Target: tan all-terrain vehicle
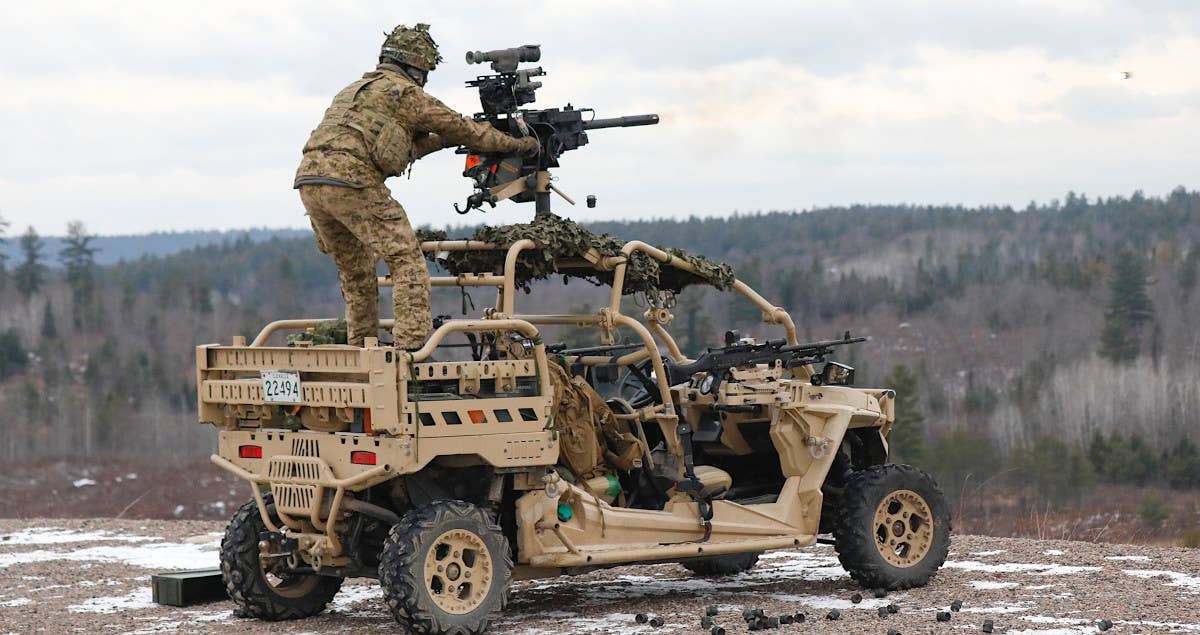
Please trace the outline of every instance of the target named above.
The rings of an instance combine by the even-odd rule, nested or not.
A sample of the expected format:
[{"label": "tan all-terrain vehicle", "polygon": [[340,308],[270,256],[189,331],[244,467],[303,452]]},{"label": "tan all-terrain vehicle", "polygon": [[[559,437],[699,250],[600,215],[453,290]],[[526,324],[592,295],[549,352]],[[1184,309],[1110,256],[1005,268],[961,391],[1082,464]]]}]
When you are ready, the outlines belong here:
[{"label": "tan all-terrain vehicle", "polygon": [[[494,288],[498,298],[480,319],[441,320],[423,348],[411,354],[369,339],[364,347],[318,343],[319,320],[284,320],[267,325],[251,343],[198,347],[199,420],[221,429],[215,463],[250,483],[254,498],[233,516],[222,544],[221,560],[228,591],[245,615],[271,620],[307,617],[323,610],[347,576],[379,578],[389,610],[401,624],[417,633],[482,633],[504,605],[513,579],[575,574],[622,564],[677,562],[699,575],[730,574],[750,569],[763,551],[806,547],[823,540],[834,544],[843,567],[865,588],[900,589],[924,584],[946,559],[951,519],[935,481],[917,468],[887,463],[895,394],[887,389],[852,388],[853,369],[826,359],[835,348],[854,339],[799,344],[790,315],[732,276],[720,281],[690,258],[634,241],[617,249],[548,254],[545,241],[523,239],[509,242],[425,241],[421,248],[458,273],[434,278],[434,288]],[[754,304],[781,338],[756,342],[730,332],[725,345],[687,357],[665,327],[672,321],[672,292],[649,292],[641,319],[626,313],[621,301],[635,266],[652,281],[724,286],[733,298]],[[603,308],[582,316],[522,314],[517,292],[529,282],[521,263],[538,263],[560,274],[605,282]],[[544,342],[540,332],[582,328],[600,336],[596,346],[571,348]],[[286,346],[267,344],[275,333],[308,329]],[[569,222],[542,213],[534,226]],[[487,270],[462,270],[481,261],[495,263]],[[534,293],[553,292],[549,285],[533,285]],[[445,362],[469,349],[470,359]]]}]

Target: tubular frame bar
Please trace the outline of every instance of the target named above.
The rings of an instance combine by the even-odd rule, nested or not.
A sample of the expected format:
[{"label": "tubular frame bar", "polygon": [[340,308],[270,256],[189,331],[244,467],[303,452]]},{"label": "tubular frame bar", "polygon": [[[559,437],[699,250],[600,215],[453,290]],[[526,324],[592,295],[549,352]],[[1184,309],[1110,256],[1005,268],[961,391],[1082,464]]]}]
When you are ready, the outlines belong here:
[{"label": "tubular frame bar", "polygon": [[[619,314],[628,259],[633,252],[641,252],[663,263],[684,271],[699,275],[696,267],[657,248],[640,241],[630,241],[621,248],[623,258],[615,265],[613,282],[610,294],[610,310],[615,314]],[[784,327],[788,343],[797,344],[795,324],[785,310],[770,303],[750,287],[740,280],[735,280],[732,288],[745,297],[762,311],[765,322],[780,324]]]}]

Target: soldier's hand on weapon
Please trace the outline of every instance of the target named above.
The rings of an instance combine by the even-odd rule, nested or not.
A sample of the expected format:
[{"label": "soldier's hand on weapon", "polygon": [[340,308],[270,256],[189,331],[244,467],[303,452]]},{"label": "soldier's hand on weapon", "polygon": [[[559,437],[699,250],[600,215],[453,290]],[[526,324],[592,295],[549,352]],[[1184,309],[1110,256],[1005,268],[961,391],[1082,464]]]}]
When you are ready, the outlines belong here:
[{"label": "soldier's hand on weapon", "polygon": [[518,139],[519,142],[518,151],[522,156],[530,157],[535,156],[540,153],[541,147],[538,139],[532,136],[529,136]]}]

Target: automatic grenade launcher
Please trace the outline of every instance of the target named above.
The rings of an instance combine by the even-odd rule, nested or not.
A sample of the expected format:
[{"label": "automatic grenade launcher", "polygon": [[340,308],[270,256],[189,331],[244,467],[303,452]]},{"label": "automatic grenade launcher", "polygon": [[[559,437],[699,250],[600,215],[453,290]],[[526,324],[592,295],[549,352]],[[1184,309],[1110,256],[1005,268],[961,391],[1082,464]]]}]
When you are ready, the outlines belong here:
[{"label": "automatic grenade launcher", "polygon": [[[488,123],[499,130],[516,137],[534,136],[540,143],[540,153],[527,158],[511,153],[475,153],[464,147],[457,151],[467,155],[464,176],[472,179],[476,191],[468,197],[465,209],[455,205],[455,210],[462,215],[487,203],[493,207],[501,200],[510,199],[517,203],[534,202],[537,215],[550,213],[549,195],[552,190],[569,203],[575,202],[552,184],[549,169],[559,167],[560,155],[588,143],[587,131],[604,128],[655,125],[659,120],[657,113],[596,120],[593,109],[568,106],[535,110],[520,108],[535,101],[535,92],[543,83],[530,79],[546,75],[542,67],[518,68],[521,63],[540,61],[540,45],[525,45],[508,49],[468,52],[465,60],[471,64],[489,62],[495,74],[483,75],[467,82],[467,86],[478,90],[482,111],[474,115],[474,120]],[[585,120],[584,113],[591,116]]]}]

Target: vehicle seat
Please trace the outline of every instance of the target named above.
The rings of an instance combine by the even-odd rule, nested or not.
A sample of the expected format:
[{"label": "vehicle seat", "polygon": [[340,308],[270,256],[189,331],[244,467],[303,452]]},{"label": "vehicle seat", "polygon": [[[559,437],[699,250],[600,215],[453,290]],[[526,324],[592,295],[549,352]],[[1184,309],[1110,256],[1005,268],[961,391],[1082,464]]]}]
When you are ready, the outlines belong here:
[{"label": "vehicle seat", "polygon": [[714,491],[723,488],[727,490],[732,487],[732,478],[729,473],[717,467],[699,465],[694,467],[694,472],[705,488],[710,491]]}]

